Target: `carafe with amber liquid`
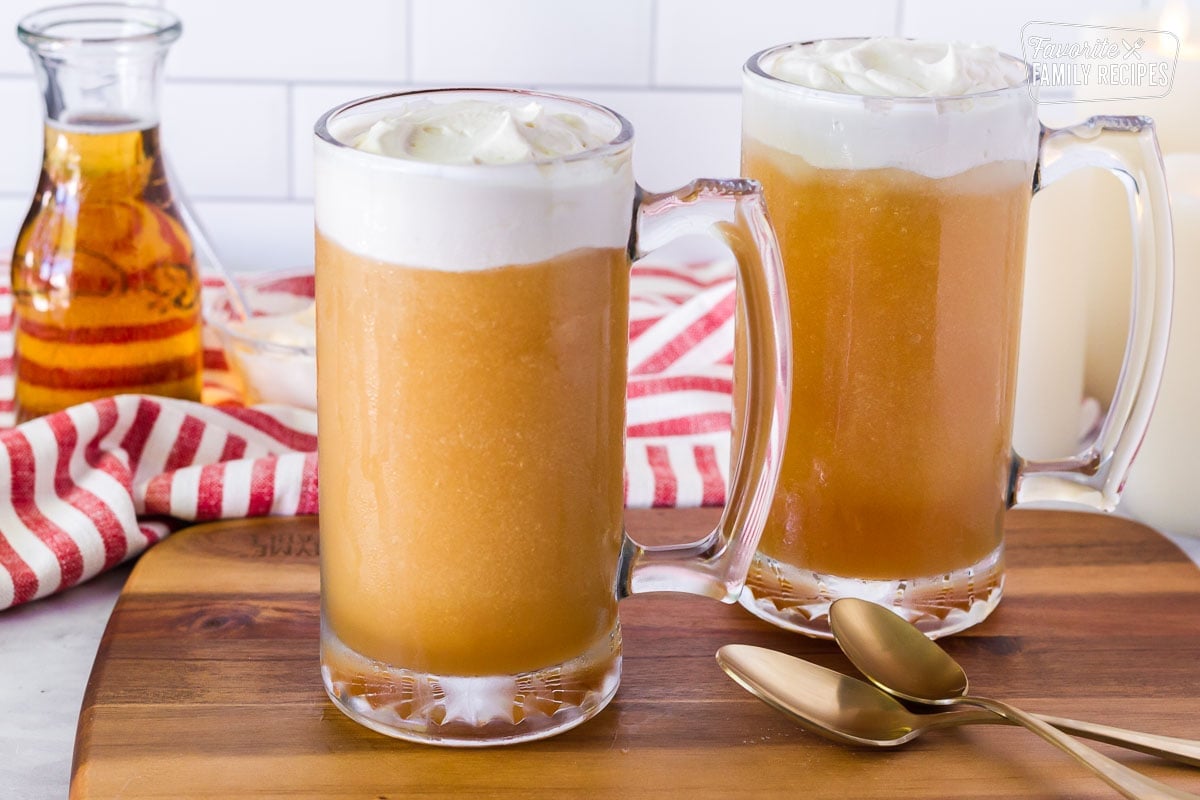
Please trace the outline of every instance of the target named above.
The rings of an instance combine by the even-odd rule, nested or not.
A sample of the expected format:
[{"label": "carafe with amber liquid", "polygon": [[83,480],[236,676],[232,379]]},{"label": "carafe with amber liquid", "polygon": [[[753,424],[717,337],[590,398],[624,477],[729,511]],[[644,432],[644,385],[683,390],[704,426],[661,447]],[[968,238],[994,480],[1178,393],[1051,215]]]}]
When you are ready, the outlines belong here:
[{"label": "carafe with amber liquid", "polygon": [[168,179],[159,140],[158,92],[166,50],[182,31],[178,19],[162,9],[134,5],[86,3],[44,9],[20,20],[17,36],[30,49],[45,105],[44,150],[41,173],[32,206],[19,233],[12,260],[12,286],[15,303],[16,399],[19,419],[28,419],[101,397],[131,392],[198,400],[202,377],[199,282],[192,242]]}]

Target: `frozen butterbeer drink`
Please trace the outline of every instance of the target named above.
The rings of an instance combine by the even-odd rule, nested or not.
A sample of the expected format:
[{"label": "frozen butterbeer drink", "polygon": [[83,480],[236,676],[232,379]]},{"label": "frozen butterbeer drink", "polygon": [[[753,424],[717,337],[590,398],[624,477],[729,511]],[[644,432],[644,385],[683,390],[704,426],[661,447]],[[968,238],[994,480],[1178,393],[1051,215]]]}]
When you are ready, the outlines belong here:
[{"label": "frozen butterbeer drink", "polygon": [[743,172],[761,182],[786,265],[794,351],[791,417],[779,485],[743,603],[755,613],[804,632],[828,635],[828,603],[845,594],[892,602],[933,632],[946,633],[980,620],[999,598],[1002,575],[1002,519],[1009,493],[1012,425],[1025,241],[1039,126],[1023,63],[988,48],[888,39],[822,41],[776,48],[757,55],[746,66],[743,100]]},{"label": "frozen butterbeer drink", "polygon": [[[1034,501],[1065,501],[1100,510],[1114,509],[1151,414],[1165,356],[1172,280],[1167,199],[1153,123],[1144,117],[1095,117],[1068,129],[1042,128],[1027,64],[987,47],[879,38],[798,43],[767,49],[748,60],[743,74],[743,173],[761,182],[783,255],[792,328],[793,391],[779,482],[741,603],[755,614],[786,628],[828,638],[830,604],[847,595],[887,605],[933,637],[953,633],[985,619],[1001,598],[1004,572],[1003,517],[1008,507]],[[1011,446],[1027,220],[1031,195],[1074,168],[1099,166],[1120,175],[1128,191],[1138,247],[1134,259],[1133,319],[1120,387],[1095,438],[1055,461],[1030,461],[1014,453]]]},{"label": "frozen butterbeer drink", "polygon": [[[321,665],[325,688],[334,704],[351,718],[387,735],[432,744],[481,747],[544,738],[582,723],[602,710],[617,690],[622,660],[617,599],[641,592],[678,591],[732,603],[739,598],[777,477],[786,411],[788,353],[782,267],[758,185],[743,179],[700,179],[661,195],[637,190],[631,170],[633,128],[616,113],[583,100],[522,90],[450,89],[384,95],[340,105],[317,122],[315,139],[316,283],[322,597]],[[748,372],[743,453],[731,475],[730,502],[716,528],[681,546],[643,547],[623,531],[629,261],[683,233],[706,233],[729,244],[737,266],[753,370]]]},{"label": "frozen butterbeer drink", "polygon": [[[602,158],[570,159],[613,140],[620,127],[606,116],[542,98],[466,96],[450,103],[435,95],[331,120],[326,133],[337,145],[318,140],[316,171],[318,379],[325,679],[336,699],[360,719],[394,718],[396,726],[455,716],[456,680],[492,697],[461,721],[468,728],[496,708],[550,719],[561,707],[597,705],[616,689],[617,600],[613,590],[622,531],[624,406],[629,264],[627,250],[634,187],[627,147]],[[401,673],[383,675],[383,665],[402,665]]]}]

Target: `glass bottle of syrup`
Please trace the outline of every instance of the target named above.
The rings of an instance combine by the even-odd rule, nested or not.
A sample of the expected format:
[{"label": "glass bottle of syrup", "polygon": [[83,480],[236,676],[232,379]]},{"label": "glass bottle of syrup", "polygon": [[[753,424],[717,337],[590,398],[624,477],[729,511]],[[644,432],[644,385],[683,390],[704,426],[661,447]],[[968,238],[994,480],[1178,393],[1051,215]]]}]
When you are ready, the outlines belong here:
[{"label": "glass bottle of syrup", "polygon": [[36,195],[18,237],[12,260],[12,285],[15,304],[16,400],[19,418],[24,420],[112,394],[143,393],[199,400],[202,378],[200,287],[192,243],[169,184],[159,140],[158,92],[165,52],[182,31],[178,19],[163,9],[132,5],[88,3],[44,9],[20,20],[17,34],[31,52],[45,104],[44,153]]}]

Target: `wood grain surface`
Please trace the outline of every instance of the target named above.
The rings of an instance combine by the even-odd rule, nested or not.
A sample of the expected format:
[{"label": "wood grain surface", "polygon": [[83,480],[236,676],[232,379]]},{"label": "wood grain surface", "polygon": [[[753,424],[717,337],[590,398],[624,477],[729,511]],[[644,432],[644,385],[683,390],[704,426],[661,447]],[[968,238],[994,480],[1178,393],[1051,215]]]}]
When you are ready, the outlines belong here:
[{"label": "wood grain surface", "polygon": [[[326,698],[319,679],[317,529],[313,518],[217,523],[178,533],[143,556],[127,583],[100,646],[79,721],[71,790],[72,798],[230,798],[573,797],[1090,798],[1117,795],[1073,761],[1021,729],[980,725],[934,732],[899,750],[846,749],[809,733],[738,688],[717,666],[712,655],[720,645],[737,642],[773,647],[840,670],[852,671],[834,645],[774,629],[737,608],[693,597],[657,595],[624,600],[625,668],[618,698],[595,719],[554,739],[506,748],[456,750],[404,743],[374,733],[344,718]],[[1032,710],[1200,739],[1200,570],[1157,533],[1121,519],[1063,512],[1021,511],[1008,515],[1009,581],[1002,606],[984,624],[943,642],[969,673],[973,690]],[[713,511],[630,512],[630,528],[649,540],[668,540],[712,523]],[[1200,771],[1100,745],[1100,750],[1179,788],[1200,793]]]}]

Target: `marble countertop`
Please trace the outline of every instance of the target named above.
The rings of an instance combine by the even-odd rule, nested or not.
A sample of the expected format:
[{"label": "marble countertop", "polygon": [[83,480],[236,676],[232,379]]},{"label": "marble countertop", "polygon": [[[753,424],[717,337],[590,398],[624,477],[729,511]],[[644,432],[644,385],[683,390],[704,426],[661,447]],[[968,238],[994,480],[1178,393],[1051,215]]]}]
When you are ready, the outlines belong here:
[{"label": "marble countertop", "polygon": [[[94,657],[108,618],[131,568],[128,564],[62,594],[0,613],[0,798],[7,800],[60,800],[68,795],[71,759],[78,714]],[[1170,536],[1193,561],[1200,565],[1200,538]]]},{"label": "marble countertop", "polygon": [[61,800],[67,797],[76,723],[93,660],[109,616],[131,568],[127,564],[66,592],[0,613],[0,797],[12,800]]}]

